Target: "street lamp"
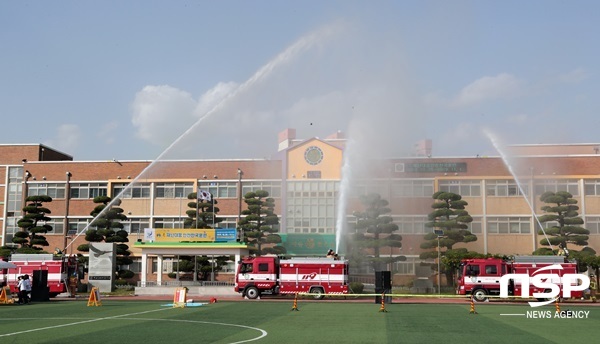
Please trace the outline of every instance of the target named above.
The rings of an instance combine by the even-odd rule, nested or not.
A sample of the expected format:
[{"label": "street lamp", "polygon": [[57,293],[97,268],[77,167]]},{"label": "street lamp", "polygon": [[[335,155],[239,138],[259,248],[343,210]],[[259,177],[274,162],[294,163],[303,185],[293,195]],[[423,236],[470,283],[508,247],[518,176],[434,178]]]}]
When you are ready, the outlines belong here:
[{"label": "street lamp", "polygon": [[441,262],[440,240],[443,236],[443,230],[438,229],[434,229],[434,234],[438,235],[437,236],[437,246],[438,260],[437,264],[438,268],[437,280],[438,290],[438,296],[441,297],[441,277],[440,260]]},{"label": "street lamp", "polygon": [[237,227],[240,232],[239,239],[239,240],[242,244],[244,242],[243,231],[239,226],[241,218],[242,200],[242,179],[243,171],[239,168],[237,169],[238,179],[238,212]]}]

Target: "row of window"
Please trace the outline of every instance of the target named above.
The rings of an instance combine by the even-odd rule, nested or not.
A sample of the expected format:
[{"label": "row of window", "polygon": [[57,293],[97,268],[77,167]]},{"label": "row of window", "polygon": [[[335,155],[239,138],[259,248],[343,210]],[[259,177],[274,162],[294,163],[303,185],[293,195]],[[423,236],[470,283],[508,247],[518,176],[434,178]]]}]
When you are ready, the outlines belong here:
[{"label": "row of window", "polygon": [[[71,183],[69,195],[71,199],[92,199],[98,196],[104,196],[108,195],[108,183]],[[154,183],[154,198],[185,198],[194,191],[193,183],[176,183]],[[136,198],[150,198],[152,186],[150,183],[136,183],[132,185],[128,183],[118,183],[113,185],[113,195],[120,195],[119,197],[123,199]],[[66,194],[66,183],[58,183],[32,182],[28,184],[28,196],[47,195],[55,199],[64,199]],[[238,182],[200,182],[198,188],[201,190],[208,190],[215,198],[238,198]],[[252,191],[263,190],[269,192],[270,197],[281,197],[281,183],[274,181],[253,181],[242,184],[242,193],[245,194]],[[17,187],[21,184],[13,184]]]},{"label": "row of window", "polygon": [[[500,197],[513,196],[526,196],[530,194],[531,181],[525,181],[518,183],[513,180],[440,180],[438,190],[456,193],[466,197],[480,197],[483,184],[486,196],[496,196]],[[377,193],[387,198],[418,197],[430,197],[434,192],[433,180],[402,180],[376,181],[363,184],[359,183],[354,189],[356,194]],[[288,182],[288,198],[334,198],[338,196],[339,182],[334,181]],[[580,196],[578,180],[572,179],[565,180],[535,180],[535,195],[538,196],[548,191],[567,191],[574,196]],[[70,199],[89,199],[99,196],[107,196],[108,183],[70,183]],[[193,183],[155,183],[155,198],[186,198],[190,193],[194,192]],[[120,198],[151,198],[151,183],[136,183],[132,185],[125,183],[113,185],[113,195],[121,194]],[[66,197],[66,184],[58,183],[29,182],[28,187],[28,195],[47,195],[53,198],[62,199]],[[215,198],[237,198],[238,182],[199,182],[199,189],[209,191]],[[277,181],[251,181],[242,184],[242,194],[258,190],[265,190],[269,192],[270,197],[281,198],[281,183]],[[584,180],[583,191],[586,196],[600,196],[600,179]]]},{"label": "row of window", "polygon": [[[486,196],[497,196],[501,197],[510,196],[528,196],[530,193],[531,180],[519,182],[512,180],[484,180]],[[439,190],[459,194],[464,197],[481,197],[482,180],[443,180],[439,182]],[[549,191],[554,192],[563,191],[567,191],[574,196],[580,196],[578,180],[572,179],[564,179],[558,180],[546,179],[544,180],[535,180],[534,187],[534,194],[537,196]],[[587,196],[600,196],[600,180],[584,180],[584,191]]]}]

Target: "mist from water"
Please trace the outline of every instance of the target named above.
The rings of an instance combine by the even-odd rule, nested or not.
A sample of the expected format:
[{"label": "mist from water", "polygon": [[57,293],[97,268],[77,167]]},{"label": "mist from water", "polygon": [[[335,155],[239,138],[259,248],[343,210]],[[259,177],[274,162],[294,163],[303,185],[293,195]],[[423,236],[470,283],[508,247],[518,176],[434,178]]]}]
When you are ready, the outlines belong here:
[{"label": "mist from water", "polygon": [[523,196],[531,211],[533,217],[538,224],[541,230],[551,249],[553,249],[552,243],[551,244],[542,224],[537,216],[533,205],[524,190],[522,184],[516,174],[510,161],[502,148],[500,143],[496,136],[489,131],[488,129],[484,129],[484,133],[490,140],[492,144],[496,150],[500,155],[502,160],[507,168],[514,179],[520,192]]}]

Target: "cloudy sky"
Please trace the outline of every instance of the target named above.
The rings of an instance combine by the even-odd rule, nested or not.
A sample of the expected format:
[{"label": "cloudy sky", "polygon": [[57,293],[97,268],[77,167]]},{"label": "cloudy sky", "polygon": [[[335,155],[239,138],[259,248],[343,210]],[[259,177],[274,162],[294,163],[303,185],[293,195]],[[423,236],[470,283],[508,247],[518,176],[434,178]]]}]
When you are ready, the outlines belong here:
[{"label": "cloudy sky", "polygon": [[277,150],[277,133],[287,128],[296,128],[298,138],[325,137],[341,129],[362,148],[388,156],[405,156],[417,139],[433,139],[433,156],[498,155],[485,133],[491,131],[506,144],[535,143],[599,143],[600,65],[598,37],[600,33],[600,1],[357,1],[346,0],[262,1],[4,1],[0,2],[0,143],[42,143],[74,156],[75,160],[141,160],[163,158],[265,158]]}]

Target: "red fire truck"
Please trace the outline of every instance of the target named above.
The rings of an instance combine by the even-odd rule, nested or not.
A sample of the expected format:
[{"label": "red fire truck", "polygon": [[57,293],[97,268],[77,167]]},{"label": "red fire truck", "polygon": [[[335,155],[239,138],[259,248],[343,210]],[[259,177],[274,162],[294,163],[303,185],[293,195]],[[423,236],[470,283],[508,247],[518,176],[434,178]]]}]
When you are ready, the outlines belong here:
[{"label": "red fire truck", "polygon": [[47,279],[48,294],[51,298],[61,293],[67,292],[68,280],[69,276],[76,274],[77,270],[77,261],[74,257],[56,256],[52,254],[13,254],[9,262],[14,264],[17,268],[0,269],[0,283],[6,283],[10,288],[13,293],[17,292],[18,277],[28,274],[34,287],[41,282],[34,279]]},{"label": "red fire truck", "polygon": [[251,257],[245,258],[239,262],[235,280],[235,291],[250,299],[256,299],[262,294],[276,295],[281,294],[310,293],[315,294],[314,299],[322,299],[327,294],[348,294],[348,262],[344,260],[336,260],[332,258],[303,258],[281,259],[276,256],[268,255],[267,256]]},{"label": "red fire truck", "polygon": [[[560,290],[562,296],[563,286],[563,276],[578,273],[576,262],[567,262],[563,256],[517,256],[512,261],[497,258],[479,259],[466,259],[462,261],[458,276],[456,293],[460,295],[471,295],[475,301],[487,301],[490,296],[500,296],[502,276],[509,274],[516,277],[520,276],[529,277],[524,280],[518,278],[510,279],[505,278],[506,287],[508,295],[521,296],[524,290],[526,295],[532,295],[536,293],[547,293],[551,291],[548,284],[555,284]],[[546,286],[537,286],[532,278],[538,274],[551,274],[556,277],[541,280]],[[571,298],[579,298],[583,297],[583,291],[575,290],[571,294]],[[527,284],[529,287],[529,291],[523,289]]]}]

